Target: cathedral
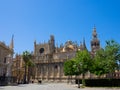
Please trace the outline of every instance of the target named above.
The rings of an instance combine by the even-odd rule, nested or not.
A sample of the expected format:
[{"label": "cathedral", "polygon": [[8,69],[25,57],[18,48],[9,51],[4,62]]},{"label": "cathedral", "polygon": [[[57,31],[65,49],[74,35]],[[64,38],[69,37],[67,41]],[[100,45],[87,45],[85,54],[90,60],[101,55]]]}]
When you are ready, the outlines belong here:
[{"label": "cathedral", "polygon": [[[87,47],[86,46],[85,39],[78,45],[76,42],[72,41],[69,40],[59,46],[55,45],[55,38],[52,34],[50,37],[50,38],[47,43],[40,43],[38,44],[35,40],[34,43],[34,50],[32,54],[32,59],[34,64],[35,62],[35,67],[32,67],[28,68],[27,75],[27,80],[30,79],[30,81],[34,81],[36,82],[40,81],[47,82],[67,82],[69,77],[64,75],[64,62],[71,59],[75,57],[77,51],[87,50],[93,58],[96,53],[96,51],[100,49],[100,41],[97,36],[96,27],[94,27],[93,30],[92,34],[92,38],[90,42],[91,48],[92,49],[88,51]],[[4,42],[0,42],[0,84],[1,86],[4,82],[6,84],[18,82],[16,83],[23,83],[24,78],[25,74],[24,65],[25,67],[24,59],[23,61],[22,55],[15,54],[17,55],[13,58],[14,50],[14,44],[13,37],[12,37],[10,45],[8,47]],[[119,72],[116,72],[114,73],[109,74],[105,77],[115,78],[119,78],[120,74]],[[96,76],[88,72],[85,76],[86,79],[91,79],[96,77]],[[75,80],[79,78],[75,76],[74,75],[72,79]],[[81,76],[78,77],[81,78]]]},{"label": "cathedral", "polygon": [[[86,49],[87,51],[85,40],[83,40],[83,41],[79,46],[78,44],[74,42],[69,40],[65,42],[64,46],[62,43],[59,47],[57,46],[55,46],[55,38],[52,34],[50,37],[50,38],[47,43],[43,43],[37,44],[36,40],[35,42],[34,40],[34,61],[36,65],[35,74],[35,79],[45,81],[65,81],[67,78],[68,77],[64,75],[63,66],[65,61],[70,59],[74,57],[75,57],[76,51],[80,50],[84,50]],[[95,26],[93,29],[92,35],[92,39],[90,43],[91,45],[91,51],[89,51],[92,57],[93,55],[94,57],[96,50],[100,49],[100,42],[98,38],[97,39],[97,34]]]}]

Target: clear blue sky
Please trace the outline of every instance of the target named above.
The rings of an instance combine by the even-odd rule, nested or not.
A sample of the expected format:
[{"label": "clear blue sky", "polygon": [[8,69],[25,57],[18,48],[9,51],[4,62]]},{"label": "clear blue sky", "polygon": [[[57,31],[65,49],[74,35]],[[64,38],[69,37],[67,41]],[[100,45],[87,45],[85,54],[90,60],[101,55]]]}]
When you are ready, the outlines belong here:
[{"label": "clear blue sky", "polygon": [[55,38],[56,43],[61,44],[59,43],[64,43],[68,40],[77,41],[79,44],[85,37],[87,47],[90,51],[90,41],[92,38],[91,34],[92,36],[93,26],[95,25],[97,29],[98,34],[98,38],[99,38],[101,42],[101,46],[104,47],[106,39],[107,40],[113,39],[116,41],[120,43],[120,0],[0,0],[0,41],[5,41],[5,42],[8,46],[14,33],[14,47],[15,53],[21,53],[26,50],[33,51],[34,46],[33,45],[35,39],[37,43],[41,42],[48,41],[50,35],[52,34],[56,37]]}]

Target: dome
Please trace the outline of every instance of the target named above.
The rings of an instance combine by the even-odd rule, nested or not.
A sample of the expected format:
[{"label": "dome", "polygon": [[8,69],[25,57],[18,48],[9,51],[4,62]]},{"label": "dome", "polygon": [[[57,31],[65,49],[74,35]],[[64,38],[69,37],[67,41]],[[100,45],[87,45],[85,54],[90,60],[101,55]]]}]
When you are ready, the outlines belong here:
[{"label": "dome", "polygon": [[63,50],[61,51],[63,52],[74,51],[75,50],[75,46],[73,42],[69,40],[65,43]]},{"label": "dome", "polygon": [[72,45],[68,45],[68,49],[69,47],[70,49],[74,50],[74,46]]}]

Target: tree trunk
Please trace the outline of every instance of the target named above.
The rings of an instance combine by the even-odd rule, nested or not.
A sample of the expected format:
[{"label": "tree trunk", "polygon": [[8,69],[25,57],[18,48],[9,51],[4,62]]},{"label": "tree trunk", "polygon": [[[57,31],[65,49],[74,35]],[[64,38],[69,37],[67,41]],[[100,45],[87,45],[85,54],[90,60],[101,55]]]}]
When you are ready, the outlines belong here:
[{"label": "tree trunk", "polygon": [[78,88],[80,88],[80,79],[78,77]]},{"label": "tree trunk", "polygon": [[26,84],[27,83],[26,78],[27,70],[27,66],[25,64],[25,69],[24,80],[24,84]]},{"label": "tree trunk", "polygon": [[82,85],[85,86],[85,74],[83,72],[82,77]]},{"label": "tree trunk", "polygon": [[72,83],[72,74],[70,80],[71,78],[71,85]]},{"label": "tree trunk", "polygon": [[30,81],[30,77],[31,69],[32,68],[28,67],[28,73],[27,78],[29,84]]},{"label": "tree trunk", "polygon": [[29,68],[28,66],[27,78],[27,83],[29,83]]},{"label": "tree trunk", "polygon": [[70,76],[68,74],[68,78],[67,82],[69,85],[69,78]]}]

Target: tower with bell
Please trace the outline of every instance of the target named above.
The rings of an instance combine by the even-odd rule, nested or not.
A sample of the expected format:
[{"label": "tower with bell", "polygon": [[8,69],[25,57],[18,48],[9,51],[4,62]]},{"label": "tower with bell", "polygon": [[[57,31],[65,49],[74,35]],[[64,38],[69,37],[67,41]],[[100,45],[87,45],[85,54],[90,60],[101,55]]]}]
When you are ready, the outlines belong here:
[{"label": "tower with bell", "polygon": [[100,42],[97,36],[96,27],[94,26],[92,35],[91,46],[91,51],[94,55],[96,52],[96,51],[100,49]]}]

